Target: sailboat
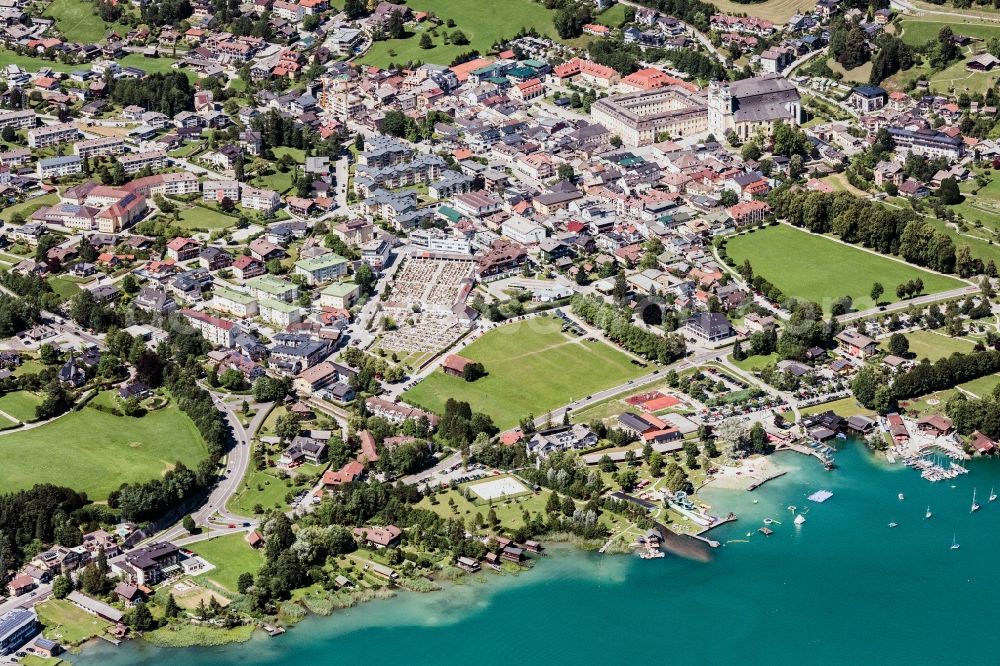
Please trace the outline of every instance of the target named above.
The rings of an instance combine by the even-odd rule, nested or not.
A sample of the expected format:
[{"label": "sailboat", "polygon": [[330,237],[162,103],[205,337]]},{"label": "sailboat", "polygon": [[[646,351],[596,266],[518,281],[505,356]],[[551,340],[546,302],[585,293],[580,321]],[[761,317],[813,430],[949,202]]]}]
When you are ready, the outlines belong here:
[{"label": "sailboat", "polygon": [[929,519],[933,516],[928,504],[928,506],[925,515],[925,519]]},{"label": "sailboat", "polygon": [[976,489],[974,489],[973,499],[970,511],[970,513],[977,512],[980,508],[980,504],[976,500]]},{"label": "sailboat", "polygon": [[903,493],[899,493],[898,495],[898,499],[901,501],[902,501],[906,498],[905,497]]},{"label": "sailboat", "polygon": [[956,550],[960,548],[960,544],[956,541],[955,535],[953,533],[953,541],[950,548],[952,550]]},{"label": "sailboat", "polygon": [[897,527],[898,524],[893,519],[888,525],[889,528],[893,528]]},{"label": "sailboat", "polygon": [[805,517],[801,514],[799,514],[795,517],[794,522],[796,525],[800,525],[807,521],[806,520]]},{"label": "sailboat", "polygon": [[996,500],[998,496],[995,492],[993,488],[991,486],[991,489],[989,497],[989,501],[992,502]]}]

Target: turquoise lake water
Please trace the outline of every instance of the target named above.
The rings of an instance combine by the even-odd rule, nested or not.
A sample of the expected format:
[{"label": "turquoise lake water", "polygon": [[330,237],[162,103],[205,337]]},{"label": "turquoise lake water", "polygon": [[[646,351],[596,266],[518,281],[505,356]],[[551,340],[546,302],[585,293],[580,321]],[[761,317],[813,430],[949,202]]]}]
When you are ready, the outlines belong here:
[{"label": "turquoise lake water", "polygon": [[[665,663],[699,662],[717,664],[753,662],[828,664],[841,663],[1000,663],[1000,650],[990,628],[1000,615],[1000,579],[994,570],[1000,554],[1000,502],[987,502],[991,484],[1000,491],[1000,465],[995,461],[970,462],[971,473],[950,482],[931,484],[912,470],[876,461],[860,444],[842,445],[835,472],[824,471],[815,459],[784,453],[775,459],[793,472],[753,492],[710,490],[703,496],[721,511],[735,510],[741,519],[711,533],[722,542],[750,538],[748,543],[730,543],[713,551],[710,563],[700,563],[669,557],[649,562],[627,555],[605,556],[556,548],[531,571],[518,576],[490,576],[434,594],[405,594],[320,618],[309,618],[278,639],[257,638],[245,644],[215,648],[163,650],[134,641],[117,648],[99,644],[72,658],[75,664],[110,666],[141,663],[168,663],[173,666],[353,663],[466,664],[503,659],[547,664],[618,663],[652,660]],[[821,505],[808,502],[805,496],[819,489],[833,490],[834,497]],[[809,507],[806,524],[796,527],[787,506]],[[778,521],[770,538],[756,533],[766,516]],[[969,514],[974,486],[983,510]],[[950,550],[954,533],[962,548]],[[928,504],[934,515],[930,521],[923,518]]]}]

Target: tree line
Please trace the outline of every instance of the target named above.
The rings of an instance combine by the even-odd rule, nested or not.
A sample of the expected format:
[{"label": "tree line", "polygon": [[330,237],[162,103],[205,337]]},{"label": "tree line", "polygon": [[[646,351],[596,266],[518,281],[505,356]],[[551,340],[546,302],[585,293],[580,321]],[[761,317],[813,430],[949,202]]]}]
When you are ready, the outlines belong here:
[{"label": "tree line", "polygon": [[589,324],[600,328],[608,338],[620,345],[626,350],[649,360],[665,363],[670,363],[683,357],[686,352],[686,344],[682,335],[677,334],[659,335],[631,323],[631,316],[627,311],[605,302],[595,295],[576,295],[571,302],[573,312]]},{"label": "tree line", "polygon": [[951,237],[937,230],[911,211],[890,209],[877,203],[856,197],[846,192],[834,193],[812,192],[779,187],[772,194],[770,201],[776,216],[815,233],[832,233],[845,242],[864,246],[884,254],[896,255],[915,265],[922,266],[944,273],[954,273],[956,269],[956,247]]}]

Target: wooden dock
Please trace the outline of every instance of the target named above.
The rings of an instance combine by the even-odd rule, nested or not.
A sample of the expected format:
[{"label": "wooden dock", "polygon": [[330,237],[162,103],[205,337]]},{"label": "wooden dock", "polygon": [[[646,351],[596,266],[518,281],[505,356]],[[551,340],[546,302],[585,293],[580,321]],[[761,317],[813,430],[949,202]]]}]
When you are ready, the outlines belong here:
[{"label": "wooden dock", "polygon": [[747,488],[747,492],[752,492],[769,481],[773,480],[787,474],[787,470],[772,473],[761,480],[750,484]]}]

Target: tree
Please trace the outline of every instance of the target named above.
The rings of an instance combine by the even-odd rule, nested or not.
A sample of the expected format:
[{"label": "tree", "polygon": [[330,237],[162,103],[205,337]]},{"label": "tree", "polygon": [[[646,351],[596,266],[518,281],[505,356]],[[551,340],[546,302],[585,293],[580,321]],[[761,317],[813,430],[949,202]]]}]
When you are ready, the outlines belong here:
[{"label": "tree", "polygon": [[431,49],[434,45],[432,39],[428,33],[424,32],[421,36],[419,42],[419,47],[422,49]]},{"label": "tree", "polygon": [[888,349],[891,354],[898,356],[906,356],[909,351],[909,342],[905,335],[901,333],[894,333],[889,337]]},{"label": "tree", "polygon": [[49,343],[45,343],[39,348],[40,359],[44,365],[54,365],[61,362],[61,354],[57,348]]},{"label": "tree", "polygon": [[872,287],[870,293],[871,298],[875,305],[877,306],[879,302],[879,298],[884,294],[884,288],[882,284],[878,282],[875,282]]},{"label": "tree", "polygon": [[248,589],[254,584],[254,575],[248,572],[242,572],[237,579],[237,589],[240,594],[245,594]]},{"label": "tree", "polygon": [[560,180],[564,180],[571,181],[575,178],[575,172],[572,166],[564,163],[565,164],[560,164],[557,170],[557,175]]},{"label": "tree", "polygon": [[175,618],[179,616],[181,612],[181,610],[171,592],[168,597],[165,607],[165,617],[170,618]]},{"label": "tree", "polygon": [[472,362],[465,365],[463,369],[463,379],[467,382],[472,382],[482,377],[486,374],[483,364],[476,362]]},{"label": "tree", "polygon": [[959,203],[964,199],[954,178],[949,177],[942,180],[936,194],[939,201],[945,205],[953,205]]},{"label": "tree", "polygon": [[361,291],[366,294],[370,294],[371,293],[375,283],[375,278],[374,273],[370,265],[366,263],[362,263],[355,271],[355,282],[358,284]]},{"label": "tree", "polygon": [[730,207],[736,205],[739,200],[737,193],[730,189],[724,189],[721,194],[720,199],[720,204],[724,207]]},{"label": "tree", "polygon": [[182,523],[183,528],[190,534],[195,534],[198,529],[192,516],[189,514],[184,516]]},{"label": "tree", "polygon": [[157,627],[157,623],[151,612],[146,604],[138,604],[126,613],[126,624],[135,631],[140,632],[151,631]]},{"label": "tree", "polygon": [[68,573],[57,577],[53,582],[52,593],[58,599],[64,599],[68,594],[74,590],[73,582]]},{"label": "tree", "polygon": [[286,413],[279,417],[275,425],[275,434],[283,441],[289,441],[299,434],[301,428],[300,423],[300,418],[297,414],[291,413]]}]

